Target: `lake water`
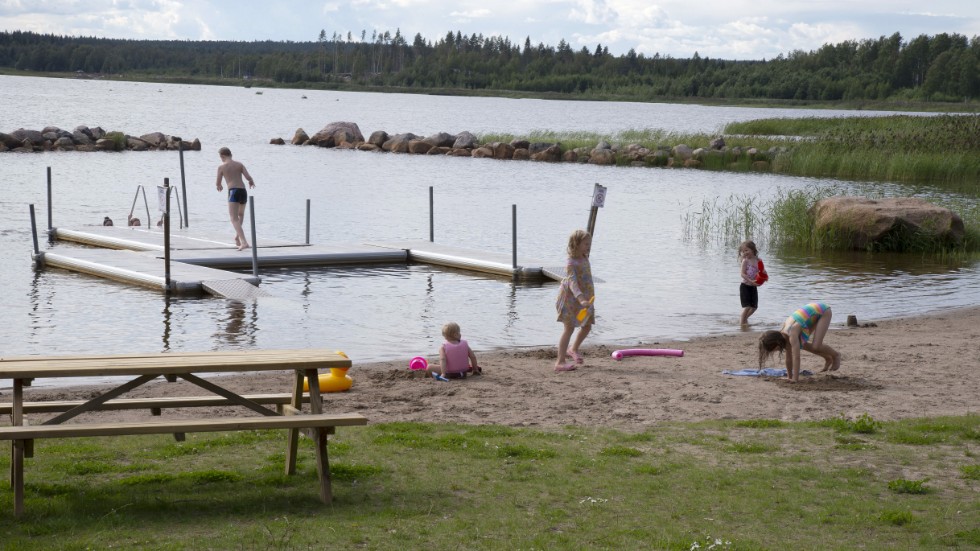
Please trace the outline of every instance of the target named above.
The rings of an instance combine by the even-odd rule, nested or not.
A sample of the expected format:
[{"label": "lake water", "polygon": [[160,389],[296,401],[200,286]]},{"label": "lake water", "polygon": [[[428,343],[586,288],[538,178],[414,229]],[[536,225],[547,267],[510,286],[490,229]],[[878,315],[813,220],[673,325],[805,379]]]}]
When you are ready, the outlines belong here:
[{"label": "lake water", "polygon": [[[535,130],[611,132],[655,127],[677,132],[718,131],[726,122],[773,116],[842,116],[853,112],[711,107],[689,105],[551,101],[312,91],[178,85],[0,76],[0,131],[89,125],[136,135],[156,131],[202,141],[203,152],[184,152],[190,234],[231,234],[223,195],[213,188],[218,148],[227,145],[254,175],[257,236],[303,242],[307,198],[312,203],[311,242],[328,244],[428,238],[428,188],[434,186],[436,242],[507,253],[511,251],[511,207],[517,205],[519,256],[562,266],[568,233],[586,225],[594,182],[608,187],[607,201],[598,216],[592,258],[597,284],[597,325],[588,342],[630,345],[738,331],[738,264],[733,246],[691,241],[684,222],[707,201],[723,201],[734,195],[768,198],[778,191],[833,184],[855,193],[902,194],[901,186],[745,174],[368,153],[268,144],[272,137],[290,138],[298,127],[312,133],[332,121],[355,121],[366,136],[375,130],[426,135],[442,131],[526,135]],[[180,184],[179,158],[176,152],[66,153],[0,154],[0,282],[0,354],[11,355],[139,352],[310,347],[344,350],[355,361],[400,360],[436,351],[443,323],[454,319],[477,350],[554,345],[561,330],[553,311],[557,284],[528,284],[421,265],[261,271],[262,288],[273,296],[246,305],[218,298],[167,298],[162,293],[59,270],[33,271],[28,204],[35,204],[39,226],[46,226],[46,166],[53,170],[53,225],[65,227],[99,224],[105,215],[124,222],[140,185]],[[856,314],[861,322],[980,303],[980,264],[942,264],[910,255],[781,256],[761,247],[771,279],[761,290],[754,330],[778,325],[792,309],[813,298],[831,303],[841,324],[846,314]]]}]

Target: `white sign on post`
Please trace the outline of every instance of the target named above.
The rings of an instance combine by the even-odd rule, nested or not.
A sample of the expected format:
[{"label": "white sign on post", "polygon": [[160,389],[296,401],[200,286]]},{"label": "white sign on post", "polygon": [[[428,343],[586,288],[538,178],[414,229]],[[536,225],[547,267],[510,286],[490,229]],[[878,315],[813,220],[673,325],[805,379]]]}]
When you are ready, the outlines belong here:
[{"label": "white sign on post", "polygon": [[603,207],[606,195],[607,188],[597,183],[595,185],[592,204],[592,207]]},{"label": "white sign on post", "polygon": [[165,214],[167,213],[167,200],[168,188],[164,186],[157,186],[158,192],[158,211]]}]

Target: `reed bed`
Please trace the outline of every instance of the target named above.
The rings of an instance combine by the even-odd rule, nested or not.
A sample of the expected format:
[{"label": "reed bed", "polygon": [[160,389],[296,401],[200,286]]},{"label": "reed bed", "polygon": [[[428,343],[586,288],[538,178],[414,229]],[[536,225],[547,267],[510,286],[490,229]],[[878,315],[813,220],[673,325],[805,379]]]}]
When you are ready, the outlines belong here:
[{"label": "reed bed", "polygon": [[725,134],[766,137],[781,136],[796,139],[788,154],[780,157],[773,165],[773,172],[802,176],[829,177],[852,180],[889,181],[908,183],[927,183],[952,191],[980,196],[980,121],[979,115],[943,115],[930,117],[900,115],[884,117],[810,118],[790,119],[764,119],[729,124],[725,128]]},{"label": "reed bed", "polygon": [[[756,195],[732,195],[726,198],[717,197],[703,200],[699,208],[683,215],[684,237],[702,246],[714,243],[731,249],[748,238],[769,249],[800,250],[811,252],[825,250],[848,250],[850,246],[848,237],[833,229],[817,229],[809,212],[816,201],[843,193],[837,185],[793,190],[777,189],[772,197],[767,198]],[[964,221],[966,231],[963,242],[953,247],[918,233],[907,233],[893,236],[889,242],[877,244],[875,250],[900,251],[932,255],[940,259],[963,260],[975,257],[980,250],[980,205],[969,197],[945,195],[929,199],[934,203],[956,212]]]}]

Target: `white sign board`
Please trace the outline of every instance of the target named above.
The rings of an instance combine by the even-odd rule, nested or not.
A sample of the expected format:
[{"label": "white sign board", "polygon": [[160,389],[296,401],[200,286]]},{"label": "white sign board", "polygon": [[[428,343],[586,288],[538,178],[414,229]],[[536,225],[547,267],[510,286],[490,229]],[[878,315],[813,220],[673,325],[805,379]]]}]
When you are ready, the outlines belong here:
[{"label": "white sign board", "polygon": [[162,213],[167,213],[167,196],[169,188],[164,186],[157,186],[158,192],[158,211]]},{"label": "white sign board", "polygon": [[607,188],[597,183],[595,185],[592,204],[592,207],[603,207],[606,195]]}]

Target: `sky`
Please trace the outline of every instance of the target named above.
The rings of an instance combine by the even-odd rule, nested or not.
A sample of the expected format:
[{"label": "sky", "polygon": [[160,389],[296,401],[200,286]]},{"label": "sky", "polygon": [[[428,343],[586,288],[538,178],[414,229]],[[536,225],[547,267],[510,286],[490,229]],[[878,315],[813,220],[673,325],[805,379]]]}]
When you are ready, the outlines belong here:
[{"label": "sky", "polygon": [[528,37],[533,45],[557,46],[564,39],[576,52],[584,47],[592,51],[600,44],[616,56],[629,52],[684,58],[693,56],[745,60],[769,59],[798,50],[813,51],[828,43],[877,38],[899,32],[906,42],[922,34],[956,33],[971,38],[980,35],[980,0],[811,0],[807,2],[788,0],[526,0],[470,2],[424,0],[73,0],[0,0],[0,31],[21,31],[102,38],[314,42],[323,30],[328,39],[336,34],[359,41],[363,30],[369,42],[373,33],[399,30],[410,44],[417,34],[434,43],[450,32],[506,37],[522,47]]}]

